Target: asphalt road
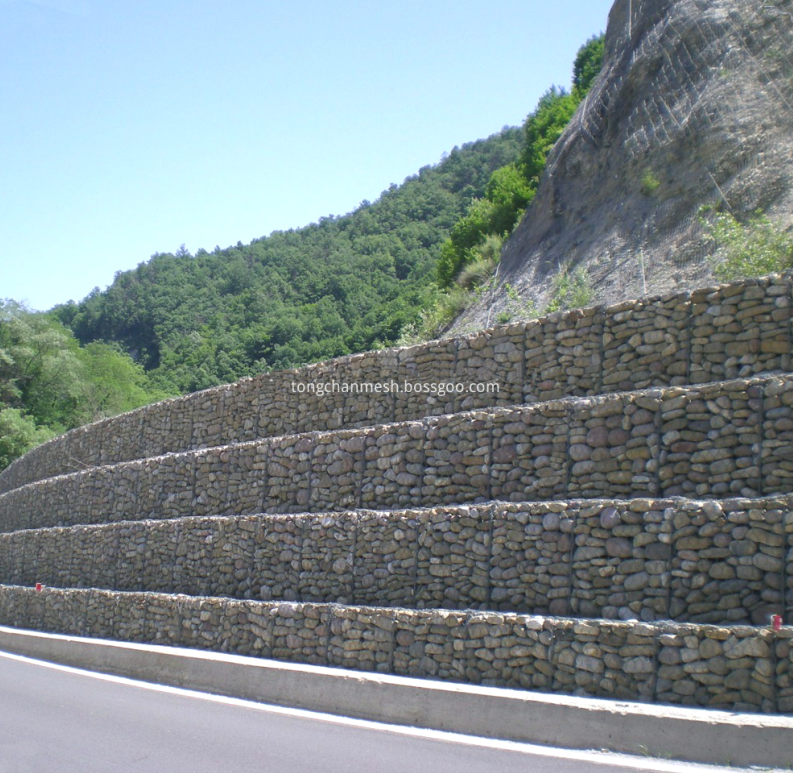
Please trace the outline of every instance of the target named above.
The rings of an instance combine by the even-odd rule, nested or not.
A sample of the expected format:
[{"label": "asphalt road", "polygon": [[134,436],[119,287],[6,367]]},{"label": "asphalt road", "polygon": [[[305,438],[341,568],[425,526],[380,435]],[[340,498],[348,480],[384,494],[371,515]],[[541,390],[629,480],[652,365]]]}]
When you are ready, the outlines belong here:
[{"label": "asphalt road", "polygon": [[[617,757],[603,754],[601,763],[579,758],[555,758],[536,753],[536,747],[504,744],[507,748],[488,748],[479,741],[460,736],[398,732],[385,725],[331,720],[324,716],[165,688],[156,690],[140,682],[98,676],[0,653],[0,773],[227,773],[413,773],[573,773],[625,773],[639,769],[668,770],[668,765],[639,758],[635,764],[622,764]],[[703,771],[700,765],[685,769]]]}]

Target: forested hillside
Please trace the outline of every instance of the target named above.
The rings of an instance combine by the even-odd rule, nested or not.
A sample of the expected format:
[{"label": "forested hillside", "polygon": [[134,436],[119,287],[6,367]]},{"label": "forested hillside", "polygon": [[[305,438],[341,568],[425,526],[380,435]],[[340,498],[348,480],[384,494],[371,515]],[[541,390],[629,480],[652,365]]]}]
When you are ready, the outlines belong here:
[{"label": "forested hillside", "polygon": [[[495,136],[456,148],[436,166],[428,166],[399,186],[393,185],[374,203],[365,202],[345,216],[323,218],[307,227],[273,234],[244,245],[190,255],[184,247],[175,254],[157,254],[133,271],[119,273],[107,291],[96,290],[81,302],[56,308],[55,313],[83,344],[103,340],[118,342],[147,371],[150,381],[165,391],[190,392],[270,369],[282,368],[393,344],[408,330],[420,327],[424,336],[438,332],[438,323],[427,323],[427,311],[444,304],[444,292],[466,265],[479,260],[487,236],[500,240],[509,233],[533,197],[549,151],[599,71],[603,49],[602,36],[590,39],[580,50],[573,65],[572,91],[551,87],[522,128],[505,128]],[[495,267],[498,249],[485,262],[485,274]]]},{"label": "forested hillside", "polygon": [[506,128],[489,138],[454,148],[441,162],[388,189],[373,203],[364,201],[354,212],[224,249],[156,254],[133,270],[118,273],[110,288],[96,289],[81,302],[61,305],[44,314],[30,312],[11,300],[0,306],[0,469],[34,445],[59,432],[169,396],[231,382],[241,377],[436,335],[484,290],[499,260],[501,244],[533,200],[548,154],[600,69],[603,52],[602,35],[585,42],[574,61],[571,91],[551,86],[521,128]]},{"label": "forested hillside", "polygon": [[482,196],[492,171],[519,158],[522,146],[520,128],[507,128],[492,137],[456,148],[437,166],[428,166],[399,186],[393,185],[374,203],[363,202],[354,212],[340,217],[328,217],[301,229],[275,233],[245,245],[205,252],[156,255],[132,271],[119,273],[108,290],[92,292],[84,301],[56,308],[57,316],[83,344],[106,339],[118,342],[147,370],[152,381],[165,390],[187,392],[231,381],[246,375],[365,350],[395,342],[403,326],[415,320],[437,292],[434,280],[439,247],[473,198]]}]

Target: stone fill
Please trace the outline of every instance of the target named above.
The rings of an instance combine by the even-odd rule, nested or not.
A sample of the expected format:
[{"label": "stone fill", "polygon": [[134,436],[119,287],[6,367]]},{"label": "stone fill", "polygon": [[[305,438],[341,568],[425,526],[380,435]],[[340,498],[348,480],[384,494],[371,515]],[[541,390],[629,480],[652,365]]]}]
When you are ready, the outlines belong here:
[{"label": "stone fill", "polygon": [[[0,474],[0,493],[35,481],[96,466],[271,437],[355,427],[367,427],[471,410],[543,402],[571,396],[584,396],[752,377],[756,374],[791,371],[791,275],[771,276],[696,291],[550,315],[540,320],[495,328],[462,338],[437,341],[406,348],[356,355],[301,369],[268,374],[149,406],[66,433],[36,448]],[[498,383],[499,390],[440,395],[419,391],[319,394],[295,391],[299,385],[333,384],[457,385]]]},{"label": "stone fill", "polygon": [[[793,612],[793,377],[790,366],[793,280],[774,275],[682,294],[572,312],[417,347],[376,352],[249,380],[165,402],[71,432],[32,451],[0,475],[0,624],[218,650],[286,660],[511,687],[762,712],[793,712],[790,627],[772,630],[769,616]],[[374,383],[500,383],[499,393],[419,391],[313,394],[291,386],[364,380]]]},{"label": "stone fill", "polygon": [[400,609],[308,603],[244,601],[225,598],[77,589],[37,591],[8,585],[0,593],[0,620],[17,627],[56,630],[69,634],[210,649],[288,661],[489,685],[633,700],[763,712],[793,713],[793,690],[790,683],[793,628],[774,633],[766,627],[698,625],[671,622],[643,623],[562,618],[473,611]]},{"label": "stone fill", "polygon": [[587,500],[517,504],[493,503],[480,506],[445,506],[427,509],[287,515],[214,516],[19,531],[0,535],[0,570],[8,583],[25,586],[41,582],[49,586],[183,593],[200,596],[424,608],[474,609],[650,621],[669,619],[699,622],[765,623],[771,611],[784,608],[784,578],[793,578],[793,555],[786,546],[793,537],[790,496],[717,502],[679,499]]}]

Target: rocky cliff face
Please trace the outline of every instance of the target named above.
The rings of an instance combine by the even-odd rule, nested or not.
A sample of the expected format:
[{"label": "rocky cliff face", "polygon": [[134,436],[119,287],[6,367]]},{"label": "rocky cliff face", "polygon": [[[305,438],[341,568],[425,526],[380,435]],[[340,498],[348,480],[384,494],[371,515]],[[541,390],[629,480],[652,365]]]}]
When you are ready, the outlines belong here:
[{"label": "rocky cliff face", "polygon": [[596,302],[611,302],[708,283],[711,274],[707,256],[711,252],[697,214],[702,205],[718,203],[739,216],[760,208],[786,227],[793,219],[793,0],[616,0],[609,16],[603,72],[551,153],[537,197],[505,247],[496,288],[456,321],[452,333],[494,324],[500,311],[519,318],[525,301],[532,300],[541,310],[551,296],[552,279],[560,269],[584,268],[593,284]]}]

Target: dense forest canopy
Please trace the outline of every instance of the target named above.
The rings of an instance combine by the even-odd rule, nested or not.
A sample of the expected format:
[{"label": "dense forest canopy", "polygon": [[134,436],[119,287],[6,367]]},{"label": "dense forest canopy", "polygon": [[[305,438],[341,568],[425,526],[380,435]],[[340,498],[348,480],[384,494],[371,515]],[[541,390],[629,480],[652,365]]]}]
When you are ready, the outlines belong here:
[{"label": "dense forest canopy", "polygon": [[507,127],[489,138],[455,148],[436,165],[427,166],[398,186],[393,184],[373,203],[365,201],[348,215],[325,217],[307,227],[280,232],[229,248],[156,254],[133,270],[118,273],[107,290],[96,289],[80,303],[70,302],[45,313],[33,313],[11,300],[0,304],[0,469],[33,446],[59,432],[172,395],[186,393],[258,373],[394,344],[423,324],[425,336],[436,332],[437,325],[424,325],[430,311],[443,305],[450,286],[475,262],[483,276],[493,272],[502,242],[531,202],[548,153],[601,67],[603,35],[588,40],[575,59],[571,91],[551,87],[521,128]]},{"label": "dense forest canopy", "polygon": [[72,330],[81,343],[103,340],[118,341],[163,389],[189,392],[269,369],[286,367],[392,344],[403,329],[432,300],[438,248],[472,199],[483,195],[492,171],[517,158],[521,150],[521,130],[509,127],[490,138],[454,149],[439,165],[426,167],[399,186],[393,185],[374,203],[365,202],[349,215],[325,218],[304,228],[276,233],[248,244],[191,255],[183,249],[175,254],[158,254],[132,271],[119,273],[107,291],[95,290],[80,304],[71,303],[54,310],[61,322]]}]

